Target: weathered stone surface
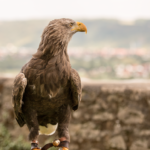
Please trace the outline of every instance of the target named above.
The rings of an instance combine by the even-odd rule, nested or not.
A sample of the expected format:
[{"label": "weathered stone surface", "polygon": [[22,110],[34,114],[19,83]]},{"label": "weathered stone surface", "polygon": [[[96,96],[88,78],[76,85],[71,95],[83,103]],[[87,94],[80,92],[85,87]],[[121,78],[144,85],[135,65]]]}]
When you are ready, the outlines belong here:
[{"label": "weathered stone surface", "polygon": [[130,149],[133,150],[142,150],[140,149],[145,150],[150,150],[148,148],[148,144],[147,140],[144,140],[140,139],[142,140],[138,140],[134,142],[133,142]]},{"label": "weathered stone surface", "polygon": [[116,136],[115,136],[111,138],[108,142],[108,149],[115,149],[122,150],[126,150],[126,145],[124,140],[122,136],[120,135]]},{"label": "weathered stone surface", "polygon": [[[71,140],[70,149],[73,150],[83,149],[84,150],[88,149],[93,150],[150,150],[150,81],[146,82],[131,82],[116,81],[112,82],[88,83],[83,83],[83,94],[82,101],[78,110],[78,111],[73,112],[72,118],[70,126],[70,130]],[[17,124],[14,118],[13,109],[12,111],[11,95],[13,79],[4,78],[0,78],[0,122],[6,126],[9,130],[14,140],[20,135],[22,135],[26,141],[28,136],[28,131],[26,126],[20,128]],[[46,143],[53,141],[45,136],[40,136],[40,143],[42,146],[46,139]],[[51,138],[56,139],[56,134]]]},{"label": "weathered stone surface", "polygon": [[143,123],[144,119],[144,115],[141,111],[134,108],[127,107],[125,108],[120,108],[118,114],[118,119],[124,123],[127,124],[139,124]]}]

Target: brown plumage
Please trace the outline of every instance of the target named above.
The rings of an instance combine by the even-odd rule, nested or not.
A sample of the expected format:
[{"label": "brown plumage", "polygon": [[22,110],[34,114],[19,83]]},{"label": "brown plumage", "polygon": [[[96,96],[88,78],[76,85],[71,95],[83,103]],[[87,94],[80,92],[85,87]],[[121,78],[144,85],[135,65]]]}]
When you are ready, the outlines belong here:
[{"label": "brown plumage", "polygon": [[70,19],[63,19],[52,20],[45,29],[44,29],[39,47],[37,51],[32,58],[28,63],[24,65],[20,73],[16,77],[14,81],[13,94],[12,98],[17,122],[21,127],[26,123],[30,131],[29,138],[30,141],[37,140],[39,133],[39,125],[47,127],[47,123],[48,124],[56,125],[58,122],[58,134],[59,138],[64,138],[68,141],[70,141],[68,127],[70,118],[71,110],[77,110],[81,99],[81,83],[80,78],[77,72],[73,69],[71,67],[68,54],[67,53],[67,47],[72,35],[78,31],[87,32],[85,25],[79,22],[76,22]]}]

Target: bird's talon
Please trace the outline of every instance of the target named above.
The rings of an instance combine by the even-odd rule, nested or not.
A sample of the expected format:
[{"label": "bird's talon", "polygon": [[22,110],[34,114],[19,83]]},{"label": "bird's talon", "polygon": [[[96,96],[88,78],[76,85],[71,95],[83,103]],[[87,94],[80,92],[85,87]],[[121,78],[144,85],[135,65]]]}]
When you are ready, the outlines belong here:
[{"label": "bird's talon", "polygon": [[31,143],[31,150],[40,150],[42,149],[38,147],[38,142],[34,143]]}]

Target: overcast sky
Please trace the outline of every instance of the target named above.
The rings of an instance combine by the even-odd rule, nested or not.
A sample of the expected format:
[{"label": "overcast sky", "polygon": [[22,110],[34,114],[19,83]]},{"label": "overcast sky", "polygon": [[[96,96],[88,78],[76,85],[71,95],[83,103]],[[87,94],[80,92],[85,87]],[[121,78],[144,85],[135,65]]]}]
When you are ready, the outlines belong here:
[{"label": "overcast sky", "polygon": [[60,18],[64,17],[75,18],[115,18],[123,20],[129,20],[141,18],[150,19],[150,0],[0,0],[0,20],[14,20],[35,19],[56,18]]}]

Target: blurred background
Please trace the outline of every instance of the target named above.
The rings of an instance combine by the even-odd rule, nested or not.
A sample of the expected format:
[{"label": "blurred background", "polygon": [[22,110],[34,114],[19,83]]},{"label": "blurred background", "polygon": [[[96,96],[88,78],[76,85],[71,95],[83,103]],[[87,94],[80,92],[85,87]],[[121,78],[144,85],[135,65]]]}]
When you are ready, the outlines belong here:
[{"label": "blurred background", "polygon": [[[28,132],[26,127],[19,128],[14,118],[11,102],[11,94],[13,79],[20,70],[23,65],[29,61],[34,53],[36,52],[41,39],[41,35],[45,27],[51,20],[59,18],[70,18],[76,21],[82,22],[86,25],[88,30],[87,34],[79,33],[75,34],[69,44],[68,51],[72,67],[76,69],[82,78],[83,92],[82,102],[79,110],[73,114],[70,128],[72,143],[71,150],[83,149],[100,150],[150,150],[150,129],[149,116],[150,112],[149,108],[150,102],[150,80],[150,12],[149,8],[150,4],[150,0],[94,0],[90,1],[84,0],[78,0],[74,1],[66,0],[28,0],[24,1],[16,0],[0,0],[0,115],[0,150],[28,150],[30,146],[27,140]],[[40,145],[50,142],[49,138],[40,136]]]},{"label": "blurred background", "polygon": [[85,0],[73,2],[66,0],[63,1],[59,0],[52,1],[46,0],[42,1],[38,0],[29,1],[9,0],[0,0],[0,75],[16,75],[24,64],[29,61],[32,56],[37,50],[42,32],[46,25],[52,20],[56,18],[68,18],[85,23],[88,29],[88,33],[87,35],[80,33],[74,35],[69,45],[68,52],[70,56],[72,67],[76,69],[82,78],[101,79],[122,79],[141,78],[148,79],[150,76],[150,16],[149,6],[150,4],[149,0],[101,0],[85,1]]}]

